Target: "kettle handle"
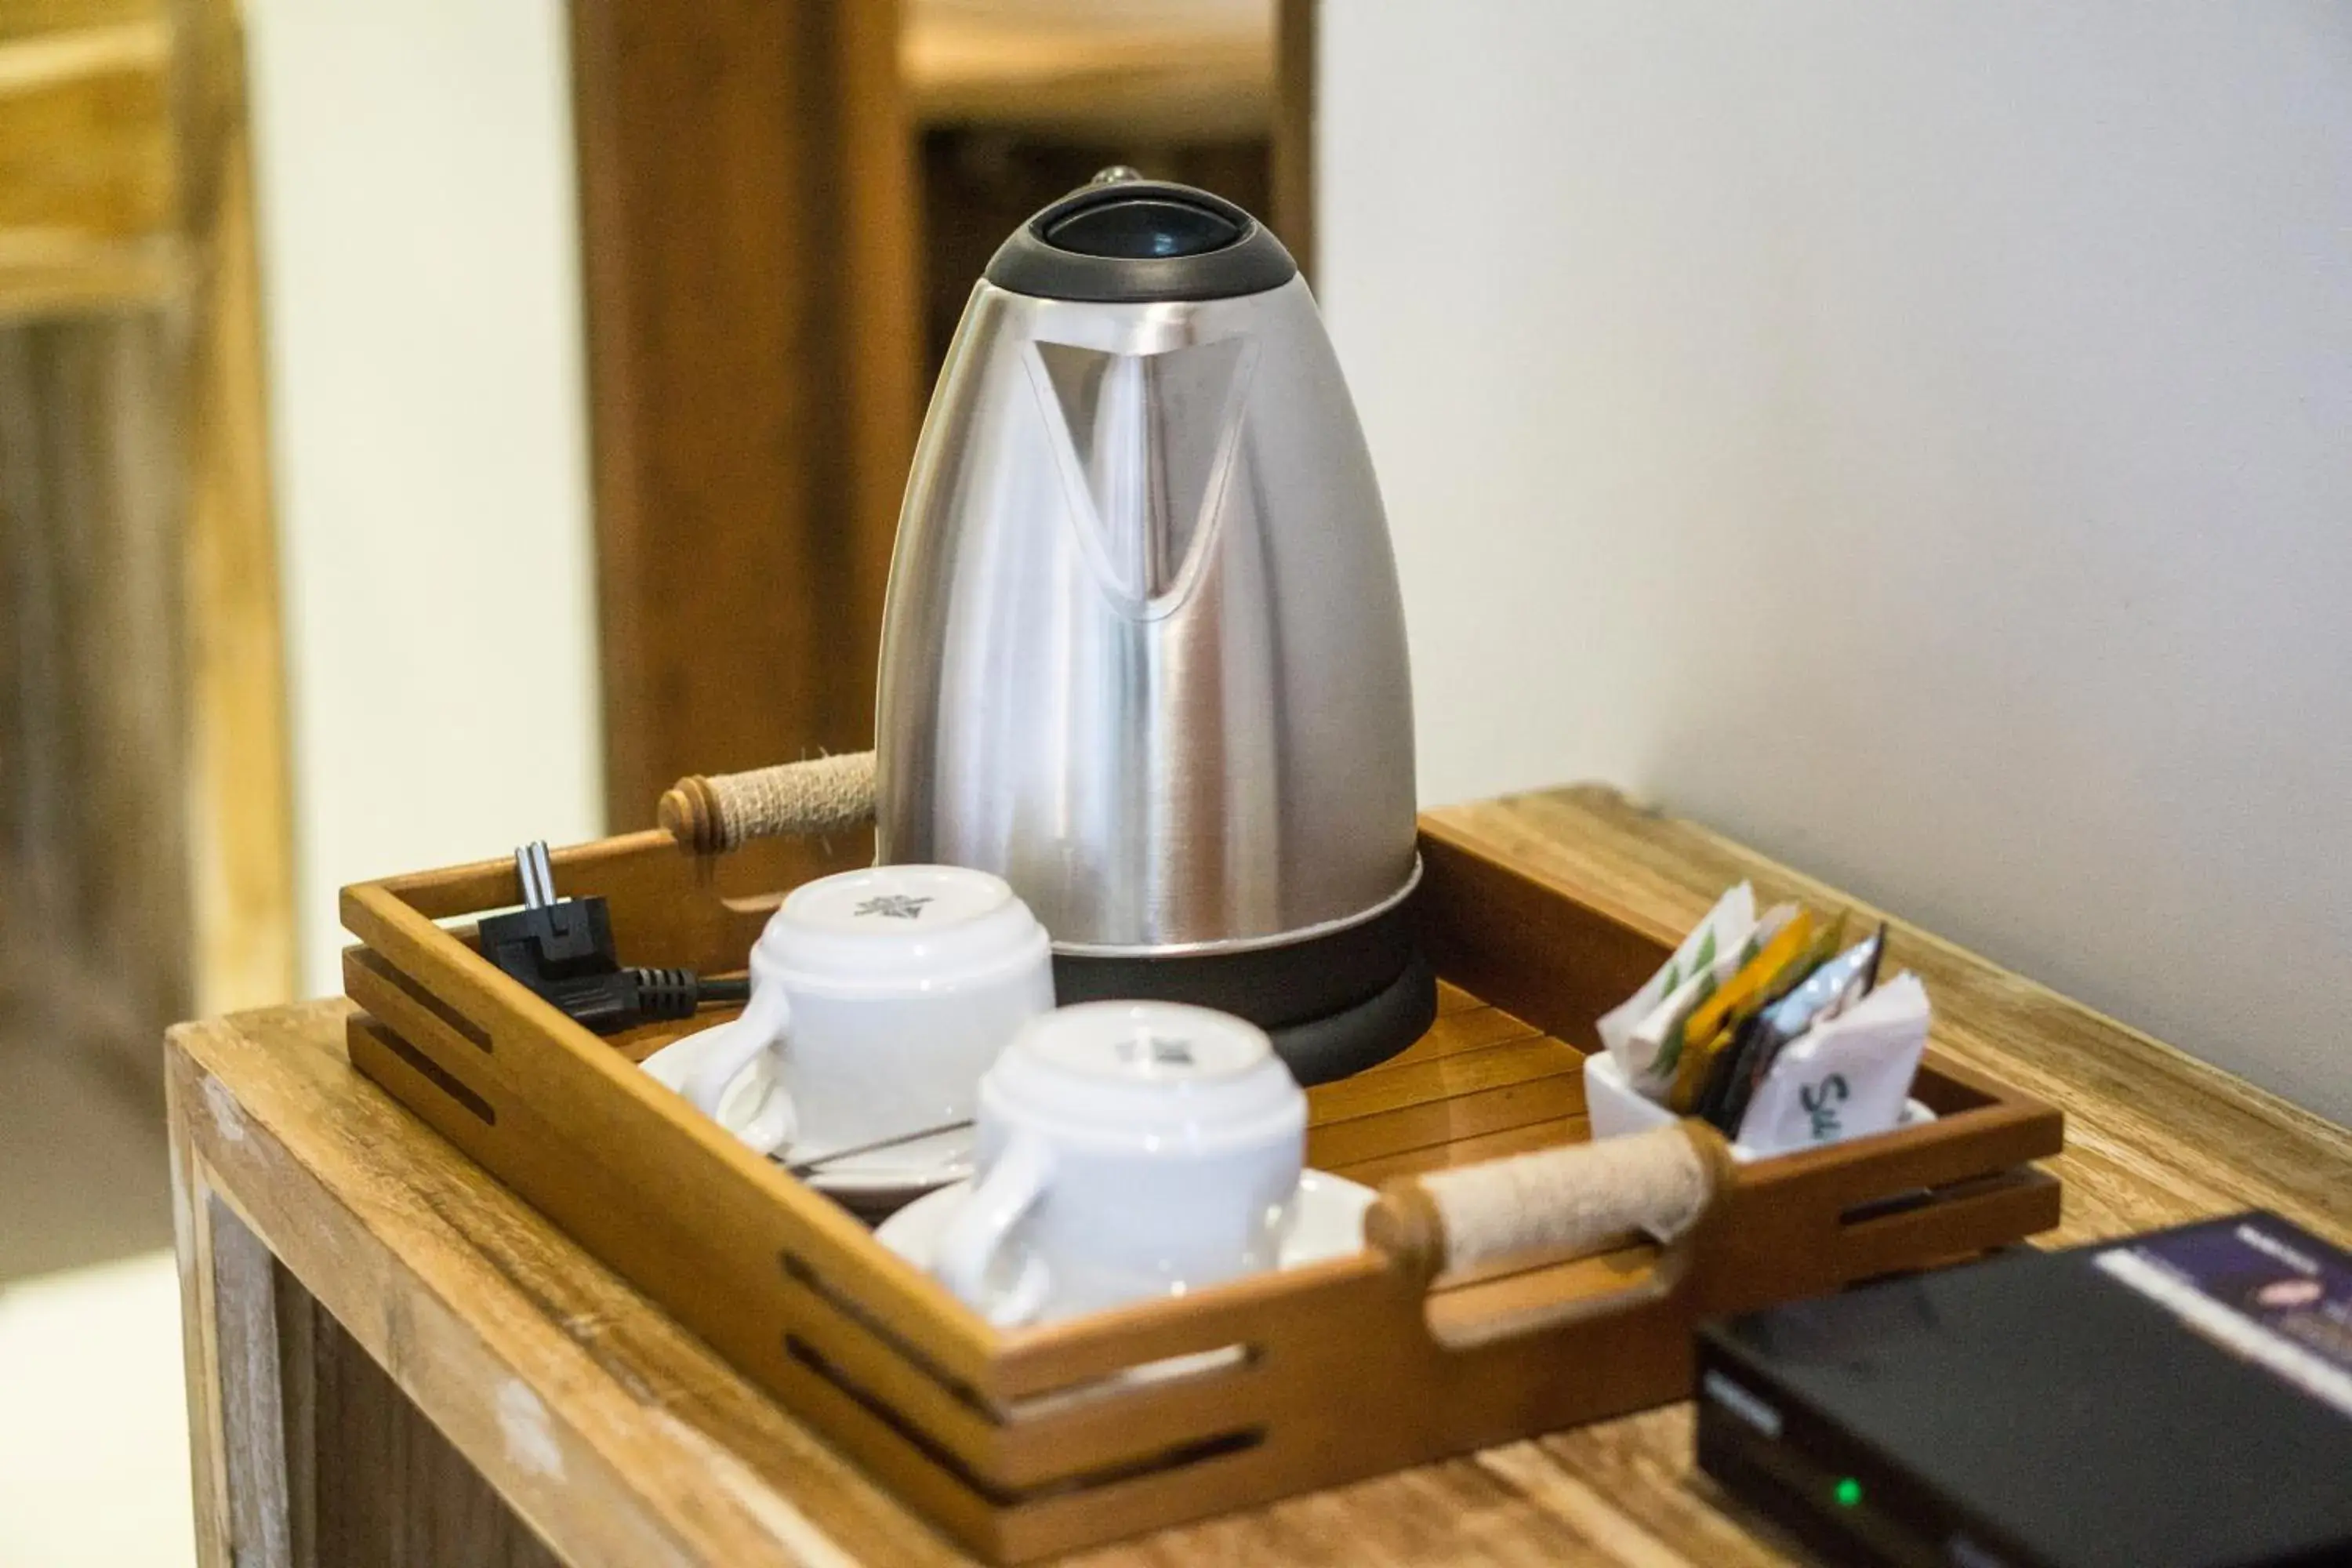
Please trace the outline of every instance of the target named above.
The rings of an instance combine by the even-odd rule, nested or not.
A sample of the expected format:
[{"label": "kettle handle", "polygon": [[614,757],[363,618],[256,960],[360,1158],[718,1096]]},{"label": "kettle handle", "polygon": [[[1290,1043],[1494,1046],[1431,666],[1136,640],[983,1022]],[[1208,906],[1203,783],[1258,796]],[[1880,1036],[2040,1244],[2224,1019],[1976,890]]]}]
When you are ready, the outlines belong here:
[{"label": "kettle handle", "polygon": [[876,797],[876,753],[867,752],[817,758],[737,773],[686,776],[661,796],[656,814],[660,825],[684,848],[704,855],[733,850],[751,839],[788,836],[814,836],[859,827],[874,818]]}]

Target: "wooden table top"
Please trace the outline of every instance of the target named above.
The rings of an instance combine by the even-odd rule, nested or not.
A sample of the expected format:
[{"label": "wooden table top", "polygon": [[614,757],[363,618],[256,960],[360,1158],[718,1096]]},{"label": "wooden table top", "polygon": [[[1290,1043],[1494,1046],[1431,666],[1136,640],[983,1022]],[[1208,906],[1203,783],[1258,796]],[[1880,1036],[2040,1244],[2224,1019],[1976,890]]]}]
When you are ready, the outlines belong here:
[{"label": "wooden table top", "polygon": [[[198,1123],[205,1174],[494,1486],[569,1561],[668,1561],[730,1564],[949,1563],[964,1559],[675,1323],[606,1272],[352,1069],[343,1054],[344,1001],[332,1000],[236,1016],[175,1030],[169,1049],[174,1118]],[[2269,1207],[2331,1239],[2352,1242],[2352,1134],[1897,921],[1893,952],[1967,1028],[1940,1038],[1948,1053],[2061,1106],[2068,1117],[2068,1151],[2051,1165],[2066,1185],[2059,1244],[2086,1241],[2252,1206]],[[1792,1548],[1692,1472],[1690,1407],[1683,1405],[1507,1447],[1098,1550],[1072,1560],[1099,1566],[1222,1563],[1321,1564],[1758,1564],[1793,1562]],[[1637,811],[1607,790],[1585,787],[1442,809],[1437,815],[1528,867],[1606,879],[1633,906],[1693,921],[1726,885],[1749,875],[1763,893],[1872,910],[1690,825]]]}]

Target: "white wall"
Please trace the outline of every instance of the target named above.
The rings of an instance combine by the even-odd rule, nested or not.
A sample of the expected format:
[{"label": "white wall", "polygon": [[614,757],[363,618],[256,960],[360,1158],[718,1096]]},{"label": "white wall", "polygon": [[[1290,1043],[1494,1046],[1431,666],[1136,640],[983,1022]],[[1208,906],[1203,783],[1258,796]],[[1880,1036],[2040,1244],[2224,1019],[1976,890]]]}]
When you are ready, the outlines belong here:
[{"label": "white wall", "polygon": [[311,994],[341,990],[335,889],[354,879],[500,854],[531,837],[574,842],[602,829],[577,238],[564,11],[560,0],[249,0],[247,10],[276,486],[285,557],[304,982]]},{"label": "white wall", "polygon": [[1707,0],[1344,0],[1322,9],[1320,289],[1379,462],[1407,588],[1426,800],[1601,776],[1748,839],[2341,1121],[2352,1121],[2352,1061],[2340,1000],[2352,935],[2352,11],[2317,0],[2220,6],[2158,0],[1711,3]]}]

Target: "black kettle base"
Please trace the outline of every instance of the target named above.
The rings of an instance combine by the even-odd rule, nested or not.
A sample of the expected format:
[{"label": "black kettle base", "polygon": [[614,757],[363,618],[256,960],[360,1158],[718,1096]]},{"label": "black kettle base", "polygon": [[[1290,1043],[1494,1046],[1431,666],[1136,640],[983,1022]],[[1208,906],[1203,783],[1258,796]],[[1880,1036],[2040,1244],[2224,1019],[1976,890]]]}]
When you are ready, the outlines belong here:
[{"label": "black kettle base", "polygon": [[1414,939],[1408,900],[1365,922],[1297,943],[1224,954],[1147,956],[1055,953],[1054,968],[1057,1000],[1064,1005],[1101,1000],[1155,1000],[1190,1003],[1235,1014],[1266,1029],[1276,1049],[1303,1086],[1330,1081],[1380,1064],[1413,1044],[1434,1022],[1436,1005],[1435,973]]},{"label": "black kettle base", "polygon": [[1425,955],[1415,949],[1403,970],[1388,987],[1357,1005],[1323,1017],[1269,1029],[1272,1044],[1302,1086],[1328,1082],[1360,1072],[1391,1058],[1421,1038],[1434,1023],[1437,1008],[1435,973]]}]

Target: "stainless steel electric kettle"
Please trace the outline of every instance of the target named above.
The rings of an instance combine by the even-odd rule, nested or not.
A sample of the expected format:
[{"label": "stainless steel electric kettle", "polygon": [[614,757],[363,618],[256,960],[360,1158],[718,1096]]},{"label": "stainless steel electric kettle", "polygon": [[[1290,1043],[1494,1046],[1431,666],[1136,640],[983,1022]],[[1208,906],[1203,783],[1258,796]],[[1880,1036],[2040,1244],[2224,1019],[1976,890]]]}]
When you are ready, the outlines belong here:
[{"label": "stainless steel electric kettle", "polygon": [[1302,1081],[1354,1072],[1410,1045],[1434,1016],[1434,980],[1414,941],[1409,900],[1417,880],[1412,698],[1401,599],[1379,490],[1357,417],[1312,297],[1283,245],[1245,211],[1209,193],[1112,171],[1035,215],[998,250],[968,303],[925,421],[900,521],[888,590],[877,695],[877,830],[881,860],[952,862],[1003,875],[1052,933],[1060,998],[1165,997],[1219,1006],[1265,1026]]}]

